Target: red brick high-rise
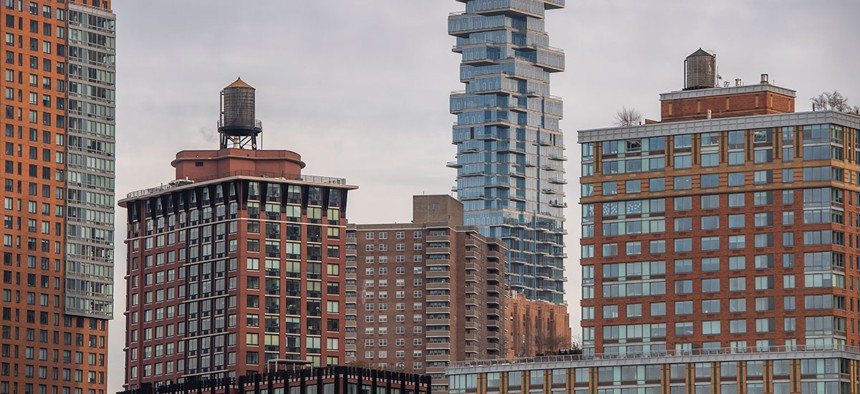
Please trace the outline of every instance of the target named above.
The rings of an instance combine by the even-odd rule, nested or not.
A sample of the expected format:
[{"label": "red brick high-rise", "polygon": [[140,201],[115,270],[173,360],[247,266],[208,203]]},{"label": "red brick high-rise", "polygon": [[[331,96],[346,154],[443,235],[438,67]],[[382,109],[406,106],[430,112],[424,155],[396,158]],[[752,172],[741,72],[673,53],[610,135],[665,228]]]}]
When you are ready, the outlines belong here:
[{"label": "red brick high-rise", "polygon": [[354,189],[342,179],[302,175],[303,162],[298,154],[287,150],[258,150],[257,139],[262,126],[254,117],[254,89],[238,79],[223,91],[220,150],[180,151],[172,163],[176,170],[176,182],[130,194],[119,203],[128,210],[128,290],[126,356],[126,388],[136,388],[145,383],[161,384],[214,377],[241,376],[294,364],[331,365],[344,363],[344,259],[347,191]]},{"label": "red brick high-rise", "polygon": [[663,122],[647,122],[643,125],[579,131],[579,141],[582,145],[582,201],[583,342],[586,353],[622,355],[732,351],[809,347],[829,349],[860,345],[858,280],[860,276],[860,151],[860,115],[830,111],[794,113],[794,91],[770,84],[765,73],[759,83],[716,87],[715,57],[700,50],[687,58],[687,90],[661,94]]},{"label": "red brick high-rise", "polygon": [[0,81],[3,132],[0,141],[3,151],[3,227],[0,332],[0,393],[51,393],[104,394],[106,389],[108,321],[113,317],[114,183],[115,133],[114,107],[115,81],[115,17],[107,0],[37,1],[6,0],[0,6],[0,31],[2,35],[3,77]]}]

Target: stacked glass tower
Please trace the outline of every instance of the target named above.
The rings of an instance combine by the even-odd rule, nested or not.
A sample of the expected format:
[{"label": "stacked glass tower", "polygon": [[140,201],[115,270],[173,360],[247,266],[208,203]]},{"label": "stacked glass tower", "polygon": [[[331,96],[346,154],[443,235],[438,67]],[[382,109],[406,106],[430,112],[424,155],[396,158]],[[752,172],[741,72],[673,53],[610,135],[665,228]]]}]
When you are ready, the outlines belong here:
[{"label": "stacked glass tower", "polygon": [[503,239],[508,245],[508,279],[512,290],[525,294],[529,299],[563,303],[564,259],[563,230],[564,186],[564,157],[563,137],[558,125],[563,113],[561,98],[550,96],[550,74],[564,70],[564,53],[550,46],[544,23],[545,10],[564,8],[564,0],[457,0],[466,3],[466,11],[449,16],[449,33],[457,38],[453,51],[462,54],[460,78],[467,90],[451,93],[451,112],[458,116],[453,131],[453,142],[457,147],[457,161],[448,164],[458,170],[456,191],[466,210],[465,224],[478,226],[484,235]]}]

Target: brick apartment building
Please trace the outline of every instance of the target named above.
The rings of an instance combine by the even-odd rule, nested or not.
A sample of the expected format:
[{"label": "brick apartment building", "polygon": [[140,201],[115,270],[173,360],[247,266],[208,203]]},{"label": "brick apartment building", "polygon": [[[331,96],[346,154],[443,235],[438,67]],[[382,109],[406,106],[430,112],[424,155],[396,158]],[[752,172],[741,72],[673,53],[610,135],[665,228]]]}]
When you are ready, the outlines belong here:
[{"label": "brick apartment building", "polygon": [[9,0],[0,5],[3,62],[2,102],[3,190],[3,212],[2,314],[0,318],[0,393],[61,393],[104,394],[106,387],[108,322],[113,316],[114,163],[115,147],[115,18],[108,1],[31,1]]},{"label": "brick apartment building", "polygon": [[[766,349],[777,346],[798,347],[857,346],[860,340],[858,287],[860,231],[860,115],[826,111],[794,113],[794,91],[769,84],[765,73],[759,84],[713,87],[715,58],[701,50],[687,58],[688,89],[661,95],[663,122],[625,127],[579,131],[579,140],[583,148],[582,206],[583,338],[586,353],[625,355],[700,351]],[[711,86],[696,85],[703,64],[711,66],[707,78]]]},{"label": "brick apartment building", "polygon": [[510,335],[505,356],[507,358],[529,357],[544,354],[554,354],[571,348],[571,335],[570,322],[567,305],[527,299],[523,294],[509,291],[506,299],[507,331]]},{"label": "brick apartment building", "polygon": [[463,226],[463,205],[447,195],[413,196],[413,222],[400,224],[350,224],[347,231],[346,268],[346,361],[359,360],[378,368],[431,374],[435,392],[444,391],[447,383],[442,375],[449,362],[474,359],[499,358],[506,353],[504,277],[505,247],[502,241],[480,235],[475,227]]},{"label": "brick apartment building", "polygon": [[129,194],[119,205],[127,209],[128,289],[126,352],[126,389],[219,378],[237,377],[282,368],[284,364],[338,365],[344,363],[344,259],[347,191],[354,189],[342,179],[301,175],[304,164],[297,153],[283,150],[258,150],[256,136],[262,131],[260,123],[254,119],[254,89],[239,80],[223,91],[220,150],[195,150],[179,152],[174,161],[177,182]]}]

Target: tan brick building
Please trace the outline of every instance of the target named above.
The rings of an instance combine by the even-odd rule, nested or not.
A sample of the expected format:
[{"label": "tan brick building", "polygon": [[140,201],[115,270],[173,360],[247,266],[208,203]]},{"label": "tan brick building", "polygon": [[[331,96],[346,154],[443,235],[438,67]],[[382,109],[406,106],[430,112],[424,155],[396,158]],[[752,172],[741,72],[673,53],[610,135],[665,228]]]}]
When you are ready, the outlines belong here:
[{"label": "tan brick building", "polygon": [[413,197],[413,222],[400,224],[350,224],[347,231],[346,270],[346,360],[366,363],[378,368],[430,374],[434,376],[434,392],[443,391],[448,386],[443,374],[448,362],[502,357],[505,350],[504,254],[505,248],[501,241],[480,235],[475,227],[463,226],[463,205],[445,194]]},{"label": "tan brick building", "polygon": [[506,300],[506,309],[509,338],[506,358],[514,358],[535,356],[541,354],[553,354],[571,348],[571,336],[570,321],[567,306],[536,300],[529,300],[522,294],[509,291]]}]

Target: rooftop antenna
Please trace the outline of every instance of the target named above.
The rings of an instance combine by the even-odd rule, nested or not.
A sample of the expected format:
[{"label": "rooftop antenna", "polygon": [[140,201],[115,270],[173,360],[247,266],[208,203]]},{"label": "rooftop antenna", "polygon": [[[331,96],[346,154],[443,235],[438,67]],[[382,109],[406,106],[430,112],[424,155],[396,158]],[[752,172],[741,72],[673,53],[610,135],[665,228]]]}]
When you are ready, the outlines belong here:
[{"label": "rooftop antenna", "polygon": [[255,119],[255,89],[239,78],[221,91],[220,106],[220,118],[218,122],[218,131],[220,135],[220,149],[245,149],[258,150],[257,137],[262,133],[262,123]]}]

